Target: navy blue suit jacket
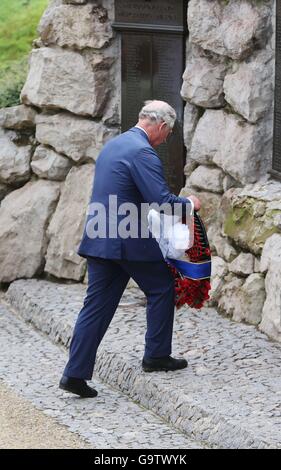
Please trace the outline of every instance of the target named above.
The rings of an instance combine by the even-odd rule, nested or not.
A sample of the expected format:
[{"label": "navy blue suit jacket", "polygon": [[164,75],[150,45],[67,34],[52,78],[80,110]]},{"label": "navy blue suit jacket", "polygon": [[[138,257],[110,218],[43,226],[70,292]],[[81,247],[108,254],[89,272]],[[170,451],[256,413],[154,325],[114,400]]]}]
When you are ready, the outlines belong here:
[{"label": "navy blue suit jacket", "polygon": [[[151,145],[145,132],[139,128],[135,127],[110,140],[103,148],[97,160],[90,203],[101,203],[105,208],[107,224],[111,215],[109,208],[109,195],[117,195],[117,206],[127,202],[134,203],[139,211],[137,216],[139,227],[143,224],[147,224],[147,220],[141,219],[140,214],[141,203],[169,203],[173,206],[176,202],[190,207],[191,203],[189,199],[178,197],[170,192],[163,174],[162,162]],[[108,230],[106,236],[94,238],[88,236],[87,224],[92,220],[95,214],[88,213],[85,223],[83,237],[77,252],[82,257],[92,256],[111,259],[123,259],[139,261],[155,261],[164,260],[157,242],[150,233],[150,238],[135,238],[131,237],[124,239],[117,235],[115,239],[108,237]],[[124,219],[125,215],[118,215],[118,221]]]}]

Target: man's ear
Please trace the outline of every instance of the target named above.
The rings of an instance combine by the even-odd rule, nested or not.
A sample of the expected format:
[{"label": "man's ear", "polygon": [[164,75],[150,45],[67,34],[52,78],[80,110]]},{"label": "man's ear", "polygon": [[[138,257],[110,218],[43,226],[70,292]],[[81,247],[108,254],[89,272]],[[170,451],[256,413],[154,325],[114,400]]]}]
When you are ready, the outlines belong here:
[{"label": "man's ear", "polygon": [[167,127],[167,123],[166,122],[162,122],[160,126],[160,130],[161,130]]}]

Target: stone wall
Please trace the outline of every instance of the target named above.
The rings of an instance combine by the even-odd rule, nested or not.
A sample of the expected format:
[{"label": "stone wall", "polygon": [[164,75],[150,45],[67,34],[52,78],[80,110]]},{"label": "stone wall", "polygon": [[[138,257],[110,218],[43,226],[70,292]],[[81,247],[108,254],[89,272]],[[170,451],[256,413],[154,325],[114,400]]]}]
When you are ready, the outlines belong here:
[{"label": "stone wall", "polygon": [[[201,212],[207,226],[213,254],[212,305],[216,305],[221,313],[237,321],[244,321],[257,325],[272,338],[281,341],[281,267],[281,184],[271,179],[272,129],[274,84],[274,0],[190,0],[188,10],[188,36],[186,52],[187,59],[181,94],[186,103],[184,117],[184,138],[187,154],[185,170],[186,182],[181,195],[198,194],[203,204]],[[120,98],[121,94],[120,41],[111,26],[114,16],[114,0],[53,0],[42,17],[38,29],[39,36],[30,55],[29,73],[21,94],[21,106],[0,110],[0,283],[44,274],[65,280],[85,281],[85,261],[75,253],[81,238],[87,205],[91,191],[96,157],[105,142],[120,131]]]},{"label": "stone wall", "polygon": [[237,321],[245,321],[256,325],[274,339],[281,340],[281,285],[280,268],[281,246],[281,183],[272,179],[270,175],[272,152],[272,135],[274,84],[274,51],[275,1],[228,0],[190,0],[188,10],[189,37],[187,43],[187,66],[183,77],[182,96],[186,101],[185,114],[185,138],[187,149],[186,184],[181,193],[185,195],[195,192],[201,199],[203,204],[202,215],[207,225],[213,256],[212,304],[217,305],[219,311]]},{"label": "stone wall", "polygon": [[38,29],[39,38],[34,42],[29,61],[29,71],[26,82],[21,92],[21,105],[0,110],[0,282],[10,282],[17,278],[27,278],[44,273],[59,278],[80,281],[84,279],[86,268],[85,260],[78,256],[76,251],[82,236],[84,221],[93,181],[95,161],[101,148],[107,140],[120,132],[120,61],[119,40],[114,33],[111,26],[114,16],[114,0],[99,2],[80,0],[55,0],[50,2],[41,19]]}]

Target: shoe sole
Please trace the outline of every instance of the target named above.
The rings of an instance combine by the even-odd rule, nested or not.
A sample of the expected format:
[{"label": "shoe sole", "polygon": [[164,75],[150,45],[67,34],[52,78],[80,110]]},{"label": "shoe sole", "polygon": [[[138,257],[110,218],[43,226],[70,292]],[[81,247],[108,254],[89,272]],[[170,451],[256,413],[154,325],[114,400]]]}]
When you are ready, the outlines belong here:
[{"label": "shoe sole", "polygon": [[165,372],[181,370],[187,367],[188,366],[183,366],[185,367],[175,368],[177,369],[161,368],[154,368],[142,367],[143,371],[146,372],[158,372],[165,371]]}]

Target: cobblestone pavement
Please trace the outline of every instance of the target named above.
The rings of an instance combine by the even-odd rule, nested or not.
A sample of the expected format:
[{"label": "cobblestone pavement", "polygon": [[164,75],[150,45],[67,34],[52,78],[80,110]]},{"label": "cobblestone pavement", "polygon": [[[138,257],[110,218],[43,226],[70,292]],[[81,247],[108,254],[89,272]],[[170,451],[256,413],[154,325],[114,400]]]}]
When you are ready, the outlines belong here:
[{"label": "cobblestone pavement", "polygon": [[[96,377],[95,384],[99,392],[98,397],[93,399],[82,399],[58,389],[58,382],[67,357],[65,351],[11,313],[4,305],[0,303],[0,339],[1,343],[0,356],[2,387],[1,391],[5,399],[2,403],[11,408],[2,413],[0,408],[0,448],[28,447],[33,448],[50,448],[54,446],[54,440],[57,440],[57,446],[61,448],[76,447],[89,447],[95,449],[143,449],[163,448],[182,449],[201,448],[205,446],[179,432],[149,411],[133,402],[125,395],[104,384]],[[43,419],[37,410],[33,413],[28,407],[27,401],[53,419],[52,422]],[[26,436],[17,436],[19,428],[25,429]],[[41,435],[41,442],[39,434],[40,426],[45,428]],[[63,433],[58,423],[67,427]]]},{"label": "cobblestone pavement", "polygon": [[[117,312],[99,350],[94,381],[99,377],[128,394],[135,400],[171,422],[174,426],[199,440],[206,441],[222,448],[281,448],[281,408],[280,345],[269,341],[266,336],[252,326],[236,323],[218,315],[214,309],[205,309],[198,311],[184,308],[176,312],[174,332],[174,356],[184,355],[189,361],[189,367],[181,371],[166,373],[145,374],[141,370],[140,364],[144,346],[145,322],[145,306],[138,289],[127,289]],[[68,345],[71,337],[73,324],[83,302],[86,286],[78,284],[59,284],[35,279],[16,281],[10,285],[6,297],[14,308],[28,321],[32,321],[38,328],[46,333],[56,342]],[[56,365],[61,362],[59,356]]]}]

